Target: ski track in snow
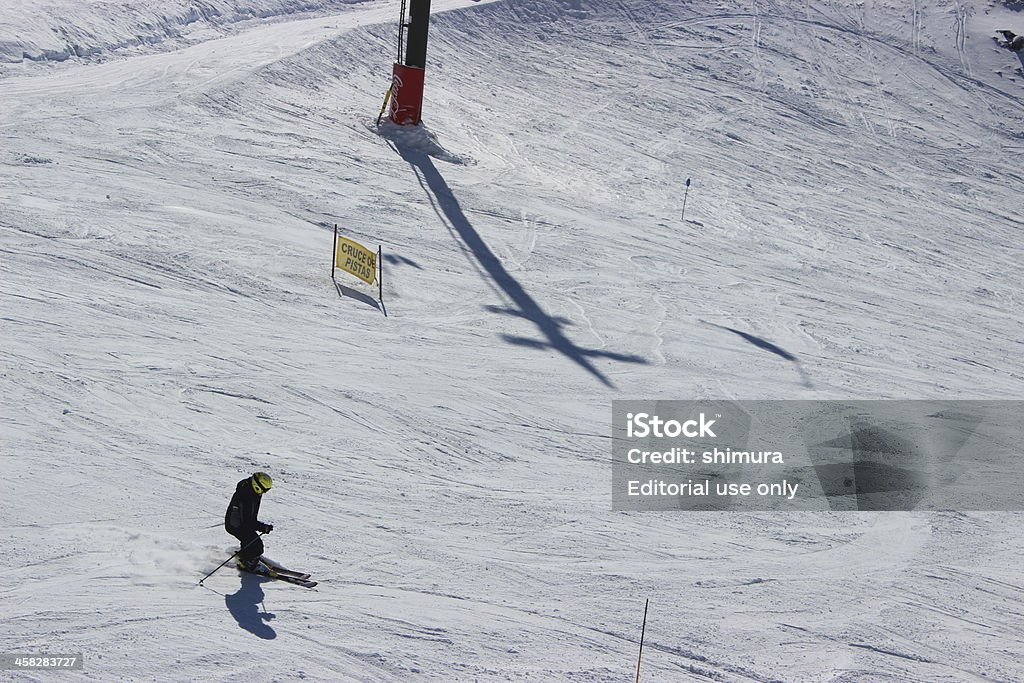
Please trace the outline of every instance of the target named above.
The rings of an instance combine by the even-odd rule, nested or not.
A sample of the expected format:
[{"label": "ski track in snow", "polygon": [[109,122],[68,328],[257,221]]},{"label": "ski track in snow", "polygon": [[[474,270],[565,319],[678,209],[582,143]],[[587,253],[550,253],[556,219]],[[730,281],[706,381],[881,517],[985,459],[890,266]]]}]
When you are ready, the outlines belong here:
[{"label": "ski track in snow", "polygon": [[[693,681],[1022,681],[1020,513],[611,513],[608,411],[613,398],[1019,398],[1022,389],[1020,170],[1009,161],[1024,129],[1024,88],[1008,51],[995,49],[987,32],[1018,15],[974,1],[781,3],[771,0],[581,2],[433,0],[423,132],[373,128],[395,51],[395,3],[308,4],[319,12],[133,44],[127,14],[96,23],[97,4],[56,3],[51,17],[20,4],[0,24],[4,55],[14,34],[59,57],[48,23],[101,50],[55,64],[7,63],[0,72],[0,331],[6,343],[0,361],[0,455],[4,468],[0,651],[84,652],[83,680],[621,681],[633,676],[643,601],[650,597],[643,679]],[[313,591],[224,570],[197,585],[230,551],[221,516],[235,481],[262,468],[278,482],[263,504],[269,554],[321,582]],[[384,308],[368,303],[375,290],[339,276],[348,290],[334,288],[327,271],[334,224],[365,245],[384,245]],[[176,15],[140,2],[134,18],[157,29]],[[684,223],[680,211],[684,179],[693,178]]]}]

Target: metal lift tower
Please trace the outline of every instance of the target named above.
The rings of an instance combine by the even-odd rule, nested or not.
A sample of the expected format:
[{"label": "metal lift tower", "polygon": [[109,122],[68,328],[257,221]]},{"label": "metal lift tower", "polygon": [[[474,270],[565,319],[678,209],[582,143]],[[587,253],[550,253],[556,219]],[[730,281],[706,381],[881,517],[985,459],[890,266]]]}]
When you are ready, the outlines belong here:
[{"label": "metal lift tower", "polygon": [[[430,0],[408,0],[408,22],[406,22],[406,0],[403,0],[398,43],[398,58],[393,67],[391,94],[390,120],[399,125],[418,125],[421,121],[421,115],[430,9]],[[403,37],[405,40],[403,61]]]}]

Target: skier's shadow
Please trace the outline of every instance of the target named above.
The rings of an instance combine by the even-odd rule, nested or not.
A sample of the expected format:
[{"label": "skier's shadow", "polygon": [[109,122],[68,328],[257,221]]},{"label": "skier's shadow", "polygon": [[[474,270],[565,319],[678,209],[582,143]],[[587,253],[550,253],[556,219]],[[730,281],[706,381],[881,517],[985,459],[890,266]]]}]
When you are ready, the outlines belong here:
[{"label": "skier's shadow", "polygon": [[277,634],[267,622],[276,616],[272,613],[260,611],[260,606],[264,599],[264,592],[262,588],[263,579],[257,575],[245,573],[241,575],[241,586],[236,593],[225,596],[226,605],[240,627],[263,639],[275,639]]}]

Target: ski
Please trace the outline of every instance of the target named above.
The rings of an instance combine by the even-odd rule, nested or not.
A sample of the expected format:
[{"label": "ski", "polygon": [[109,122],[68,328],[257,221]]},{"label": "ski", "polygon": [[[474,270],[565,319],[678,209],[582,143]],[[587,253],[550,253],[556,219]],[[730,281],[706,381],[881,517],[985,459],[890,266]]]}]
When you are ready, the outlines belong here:
[{"label": "ski", "polygon": [[311,574],[282,568],[280,569],[273,567],[269,567],[276,575],[287,576],[299,579],[308,580],[311,578]]},{"label": "ski", "polygon": [[318,585],[318,582],[310,580],[283,574],[278,574],[278,575],[268,577],[280,581],[308,588],[313,588]]},{"label": "ski", "polygon": [[277,572],[273,569],[268,567],[265,571],[258,570],[254,571],[238,566],[238,570],[263,577],[309,588],[317,586],[318,582],[297,576]]},{"label": "ski", "polygon": [[263,564],[278,574],[286,575],[308,580],[312,574],[308,573],[289,569],[272,560],[263,556],[260,559]]}]

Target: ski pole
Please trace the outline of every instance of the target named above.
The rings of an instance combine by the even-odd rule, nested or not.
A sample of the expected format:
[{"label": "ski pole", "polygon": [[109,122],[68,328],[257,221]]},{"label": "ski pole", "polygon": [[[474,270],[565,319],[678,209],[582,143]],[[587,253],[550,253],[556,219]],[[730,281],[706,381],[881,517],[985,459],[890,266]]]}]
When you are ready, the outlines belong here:
[{"label": "ski pole", "polygon": [[231,556],[217,567],[201,579],[198,583],[202,585],[204,581],[217,571],[224,566],[257,540],[264,534],[261,531],[256,537],[243,546]]}]

